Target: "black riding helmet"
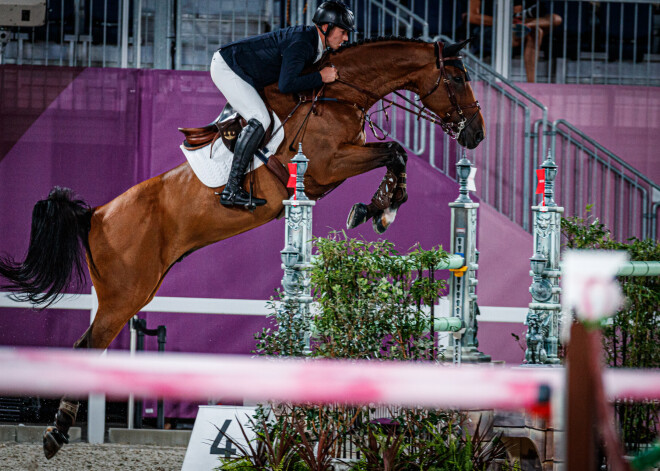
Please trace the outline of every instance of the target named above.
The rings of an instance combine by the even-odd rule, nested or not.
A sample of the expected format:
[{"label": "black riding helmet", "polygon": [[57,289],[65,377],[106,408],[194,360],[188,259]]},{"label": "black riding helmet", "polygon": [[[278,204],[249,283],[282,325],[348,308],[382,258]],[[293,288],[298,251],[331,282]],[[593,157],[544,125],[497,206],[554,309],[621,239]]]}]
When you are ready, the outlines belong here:
[{"label": "black riding helmet", "polygon": [[313,22],[320,27],[324,24],[329,24],[328,32],[332,27],[337,26],[349,32],[354,32],[354,14],[343,2],[336,0],[326,0],[317,9],[312,19]]}]

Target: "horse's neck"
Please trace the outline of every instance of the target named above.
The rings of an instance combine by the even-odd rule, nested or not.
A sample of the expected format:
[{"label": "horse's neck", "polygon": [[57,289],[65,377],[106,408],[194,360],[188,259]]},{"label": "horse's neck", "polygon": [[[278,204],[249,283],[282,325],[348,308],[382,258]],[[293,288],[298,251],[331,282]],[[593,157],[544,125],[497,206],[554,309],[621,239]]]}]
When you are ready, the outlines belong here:
[{"label": "horse's neck", "polygon": [[377,96],[381,98],[396,90],[407,89],[419,92],[415,88],[414,77],[418,71],[432,61],[433,53],[432,45],[424,43],[413,43],[396,41],[366,44],[354,47],[354,50],[348,49],[337,55],[337,66],[342,80],[369,91],[376,96],[370,97],[369,107],[374,104]]}]

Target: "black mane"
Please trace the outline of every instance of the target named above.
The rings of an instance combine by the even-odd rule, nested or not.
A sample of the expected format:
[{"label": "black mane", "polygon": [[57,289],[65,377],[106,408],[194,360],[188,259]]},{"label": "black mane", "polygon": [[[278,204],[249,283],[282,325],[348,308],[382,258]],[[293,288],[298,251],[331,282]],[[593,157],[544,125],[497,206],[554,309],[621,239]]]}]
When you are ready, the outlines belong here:
[{"label": "black mane", "polygon": [[342,52],[344,50],[365,44],[378,43],[378,42],[395,41],[417,43],[433,44],[432,43],[422,39],[418,38],[413,38],[398,36],[383,36],[381,37],[366,38],[343,45],[335,51],[331,51],[332,55]]}]

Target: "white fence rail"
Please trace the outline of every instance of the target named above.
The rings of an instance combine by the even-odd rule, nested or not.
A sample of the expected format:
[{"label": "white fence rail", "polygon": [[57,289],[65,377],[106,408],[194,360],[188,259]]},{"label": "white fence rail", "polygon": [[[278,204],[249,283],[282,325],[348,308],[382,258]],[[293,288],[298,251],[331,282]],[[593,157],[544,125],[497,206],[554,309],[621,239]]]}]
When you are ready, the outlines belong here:
[{"label": "white fence rail", "polygon": [[[265,300],[177,297],[160,296],[155,298],[139,312],[161,312],[187,314],[207,314],[265,316],[272,313]],[[480,306],[481,314],[479,322],[500,322],[523,323],[526,313],[526,308]],[[98,304],[95,293],[89,294],[67,294],[48,308],[53,309],[89,310],[91,320],[95,315]],[[25,308],[29,309],[33,307],[29,302],[17,302],[10,299],[10,293],[0,291],[0,308]],[[445,299],[441,299],[435,307],[438,315],[449,315],[449,302]]]}]

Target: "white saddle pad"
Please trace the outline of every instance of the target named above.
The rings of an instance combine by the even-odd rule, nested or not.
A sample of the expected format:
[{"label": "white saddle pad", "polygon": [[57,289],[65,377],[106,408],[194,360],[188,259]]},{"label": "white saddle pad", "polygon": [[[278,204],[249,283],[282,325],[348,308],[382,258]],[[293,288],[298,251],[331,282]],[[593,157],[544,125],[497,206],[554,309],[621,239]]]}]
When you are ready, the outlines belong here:
[{"label": "white saddle pad", "polygon": [[[180,147],[188,161],[195,174],[202,183],[208,187],[215,188],[225,185],[227,183],[233,157],[233,153],[218,139],[213,146],[213,154],[211,158],[210,153],[210,144],[201,148],[194,150],[187,150],[182,144]],[[284,130],[280,126],[281,122],[277,116],[273,114],[274,122],[274,129],[278,130],[271,138],[265,148],[260,149],[260,151],[266,159],[275,154],[284,138]],[[255,156],[251,167],[255,169],[263,165],[263,161],[259,158]],[[248,166],[248,173],[250,166]]]}]

